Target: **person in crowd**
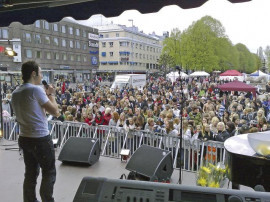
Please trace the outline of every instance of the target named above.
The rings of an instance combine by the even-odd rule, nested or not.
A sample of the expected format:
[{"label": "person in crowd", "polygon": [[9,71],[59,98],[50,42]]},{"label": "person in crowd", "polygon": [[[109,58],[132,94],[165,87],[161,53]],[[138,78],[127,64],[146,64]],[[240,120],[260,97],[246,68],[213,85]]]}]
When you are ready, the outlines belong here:
[{"label": "person in crowd", "polygon": [[117,125],[115,126],[120,127],[125,127],[126,123],[126,119],[125,114],[126,113],[122,112],[119,117],[119,120],[117,121]]},{"label": "person in crowd", "polygon": [[198,138],[199,139],[203,141],[213,140],[213,133],[210,129],[210,125],[206,123],[203,127],[202,131],[199,131]]},{"label": "person in crowd", "polygon": [[101,113],[103,114],[104,121],[103,125],[109,125],[110,120],[112,116],[111,113],[111,108],[107,107],[104,112],[105,113]]},{"label": "person in crowd", "polygon": [[226,125],[226,129],[229,134],[230,137],[237,135],[238,135],[238,130],[239,130],[235,123],[233,122],[227,122]]},{"label": "person in crowd", "polygon": [[104,125],[105,119],[104,121],[104,117],[101,111],[98,111],[95,116],[94,126],[95,125]]},{"label": "person in crowd", "polygon": [[226,142],[224,141],[230,137],[230,136],[228,132],[226,131],[225,124],[223,122],[219,122],[217,125],[217,134],[214,136],[214,140],[221,142]]},{"label": "person in crowd", "polygon": [[201,123],[201,112],[200,114],[199,110],[197,106],[195,106],[192,108],[192,112],[189,113],[189,123],[193,125],[193,126],[200,125]]}]

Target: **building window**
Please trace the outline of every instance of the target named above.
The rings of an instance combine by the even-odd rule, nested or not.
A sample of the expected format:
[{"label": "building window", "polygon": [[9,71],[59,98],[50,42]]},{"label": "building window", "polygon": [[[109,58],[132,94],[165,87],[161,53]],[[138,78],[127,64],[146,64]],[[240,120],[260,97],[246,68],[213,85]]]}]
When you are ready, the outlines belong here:
[{"label": "building window", "polygon": [[60,56],[59,53],[54,53],[54,60],[59,60]]},{"label": "building window", "polygon": [[45,44],[49,45],[50,43],[50,37],[49,36],[45,36]]},{"label": "building window", "polygon": [[116,33],[116,37],[119,37],[119,33]]},{"label": "building window", "polygon": [[138,58],[138,53],[137,54],[136,52],[135,57]]},{"label": "building window", "polygon": [[109,34],[105,34],[105,38],[109,38]]},{"label": "building window", "polygon": [[101,33],[99,36],[99,38],[103,38],[104,37]]},{"label": "building window", "polygon": [[113,42],[109,42],[110,47],[113,47]]},{"label": "building window", "polygon": [[106,42],[102,42],[102,47],[106,47]]},{"label": "building window", "polygon": [[86,50],[87,48],[87,44],[85,42],[83,45],[83,50]]},{"label": "building window", "polygon": [[113,52],[110,52],[110,56],[112,57],[113,56]]},{"label": "building window", "polygon": [[69,43],[70,48],[73,48],[74,46],[73,41],[71,39]]},{"label": "building window", "polygon": [[74,55],[70,55],[70,60],[73,61],[74,61]]},{"label": "building window", "polygon": [[35,43],[37,44],[41,44],[41,36],[38,34],[36,34],[35,37]]},{"label": "building window", "polygon": [[83,62],[87,62],[87,57],[85,56],[83,56]]},{"label": "building window", "polygon": [[76,36],[80,36],[80,29],[76,29]]},{"label": "building window", "polygon": [[75,43],[76,48],[79,49],[80,49],[80,43],[81,42],[77,41]]},{"label": "building window", "polygon": [[56,46],[60,45],[59,44],[58,38],[54,38],[54,45]]},{"label": "building window", "polygon": [[84,29],[83,32],[83,37],[87,37],[87,33]]},{"label": "building window", "polygon": [[26,57],[28,58],[32,58],[32,50],[28,49],[26,49]]},{"label": "building window", "polygon": [[31,34],[29,33],[25,33],[25,41],[30,43],[31,41]]},{"label": "building window", "polygon": [[63,60],[67,60],[67,54],[65,52],[63,55]]},{"label": "building window", "polygon": [[102,52],[101,55],[102,57],[106,57],[106,52]]},{"label": "building window", "polygon": [[40,59],[41,57],[41,51],[36,51],[36,58]]},{"label": "building window", "polygon": [[64,39],[62,39],[62,47],[66,47],[66,40]]},{"label": "building window", "polygon": [[51,59],[51,52],[46,52],[46,59]]},{"label": "building window", "polygon": [[81,56],[79,55],[77,55],[77,62],[80,62],[81,60]]},{"label": "building window", "polygon": [[8,39],[8,30],[6,29],[0,29],[0,38],[7,39]]},{"label": "building window", "polygon": [[43,23],[44,27],[44,29],[49,30],[49,23],[46,21],[44,21],[44,25]]},{"label": "building window", "polygon": [[66,33],[66,26],[64,25],[61,26],[61,31],[62,33]]},{"label": "building window", "polygon": [[128,42],[119,42],[119,45],[123,47],[127,47],[128,46]]},{"label": "building window", "polygon": [[53,31],[58,32],[58,24],[53,24]]},{"label": "building window", "polygon": [[69,30],[69,34],[72,35],[73,35],[73,27],[69,27],[68,30]]},{"label": "building window", "polygon": [[41,21],[39,20],[38,19],[35,23],[35,27],[37,28],[41,28]]}]

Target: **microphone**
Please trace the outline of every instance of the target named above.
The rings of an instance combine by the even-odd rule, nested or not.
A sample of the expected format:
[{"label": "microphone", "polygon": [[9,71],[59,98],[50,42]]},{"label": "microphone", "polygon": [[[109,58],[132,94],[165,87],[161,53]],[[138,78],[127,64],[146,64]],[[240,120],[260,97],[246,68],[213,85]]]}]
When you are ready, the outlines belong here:
[{"label": "microphone", "polygon": [[44,80],[42,80],[42,83],[47,90],[49,87],[48,83]]}]

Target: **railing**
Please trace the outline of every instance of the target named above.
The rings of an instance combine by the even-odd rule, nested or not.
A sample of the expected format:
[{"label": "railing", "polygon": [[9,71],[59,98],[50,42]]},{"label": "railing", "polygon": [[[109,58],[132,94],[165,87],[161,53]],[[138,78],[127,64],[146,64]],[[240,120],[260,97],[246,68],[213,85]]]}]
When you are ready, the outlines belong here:
[{"label": "railing", "polygon": [[[122,149],[129,149],[131,156],[137,148],[144,144],[162,149],[168,150],[172,152],[173,162],[173,167],[178,169],[181,165],[184,170],[195,172],[200,166],[209,162],[216,164],[217,162],[224,161],[225,155],[224,145],[220,142],[210,141],[204,142],[199,140],[195,140],[192,142],[189,140],[183,140],[181,154],[182,158],[180,163],[180,137],[170,136],[165,133],[157,133],[146,131],[127,131],[123,128],[104,126],[90,126],[86,123],[72,122],[49,121],[49,128],[54,144],[61,148],[63,147],[67,140],[71,137],[94,138],[99,139],[101,151],[101,155],[103,156],[115,158],[121,158],[120,153]],[[8,140],[18,141],[17,140],[19,132],[19,127],[14,118],[5,119],[4,126],[4,138]]]}]

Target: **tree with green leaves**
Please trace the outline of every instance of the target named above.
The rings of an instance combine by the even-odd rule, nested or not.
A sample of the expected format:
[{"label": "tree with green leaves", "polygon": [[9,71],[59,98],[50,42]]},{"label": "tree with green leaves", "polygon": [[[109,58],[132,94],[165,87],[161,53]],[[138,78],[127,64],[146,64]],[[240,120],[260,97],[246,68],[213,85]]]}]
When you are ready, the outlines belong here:
[{"label": "tree with green leaves", "polygon": [[165,78],[168,71],[168,68],[173,66],[171,65],[174,65],[174,61],[173,56],[172,58],[169,54],[163,53],[162,53],[159,58],[159,61],[160,71],[163,72],[163,75]]},{"label": "tree with green leaves", "polygon": [[265,47],[267,48],[264,49],[264,53],[266,57],[266,60],[268,69],[270,69],[270,46],[269,45]]},{"label": "tree with green leaves", "polygon": [[181,65],[181,56],[180,49],[181,35],[181,31],[178,29],[176,28],[171,31],[170,37],[164,39],[163,44],[162,55],[166,55],[170,56],[171,63],[168,65],[171,65],[171,67],[175,67],[177,65]]}]

